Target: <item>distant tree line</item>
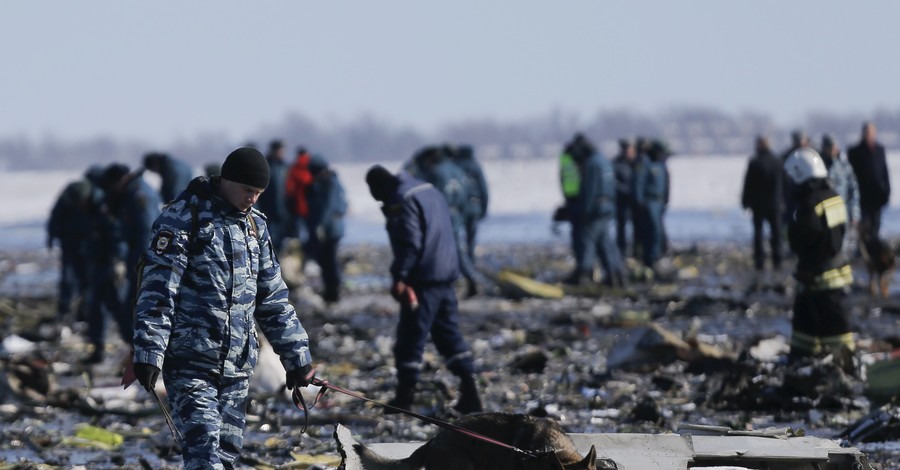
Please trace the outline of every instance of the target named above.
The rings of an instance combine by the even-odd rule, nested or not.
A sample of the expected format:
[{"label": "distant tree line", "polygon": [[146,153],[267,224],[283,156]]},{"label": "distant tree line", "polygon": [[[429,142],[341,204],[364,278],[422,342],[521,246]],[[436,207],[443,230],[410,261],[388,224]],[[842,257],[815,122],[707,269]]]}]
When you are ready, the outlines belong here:
[{"label": "distant tree line", "polygon": [[293,149],[299,144],[336,162],[403,160],[424,145],[443,142],[472,144],[482,159],[517,159],[553,157],[574,132],[584,132],[607,153],[614,152],[618,138],[657,137],[667,141],[676,154],[693,155],[750,155],[755,135],[766,134],[777,149],[788,144],[790,132],[797,129],[805,131],[817,145],[822,132],[834,134],[844,148],[858,141],[862,121],[874,121],[879,128],[879,140],[889,149],[900,148],[900,110],[880,110],[868,115],[844,115],[822,112],[809,113],[803,122],[792,126],[778,125],[767,114],[752,112],[730,114],[707,108],[684,107],[651,114],[622,109],[601,111],[586,119],[568,111],[552,110],[542,115],[512,120],[475,119],[448,123],[429,134],[414,128],[395,125],[371,115],[364,115],[345,123],[321,122],[300,113],[289,113],[279,122],[261,127],[246,139],[236,142],[219,133],[201,133],[189,140],[182,139],[171,142],[141,142],[108,136],[69,141],[46,137],[38,141],[19,136],[0,136],[0,170],[74,169],[117,161],[138,165],[146,152],[161,151],[185,160],[198,167],[210,162],[216,162],[237,145],[252,143],[265,152],[269,140],[281,138]]}]

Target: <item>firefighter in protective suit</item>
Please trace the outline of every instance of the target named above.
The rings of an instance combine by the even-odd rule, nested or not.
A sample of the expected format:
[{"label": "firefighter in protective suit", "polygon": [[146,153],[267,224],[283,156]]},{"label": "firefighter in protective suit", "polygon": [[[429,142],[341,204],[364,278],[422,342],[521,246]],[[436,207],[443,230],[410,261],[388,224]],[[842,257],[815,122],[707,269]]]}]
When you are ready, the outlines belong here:
[{"label": "firefighter in protective suit", "polygon": [[843,199],[837,194],[828,181],[828,171],[823,160],[817,152],[806,147],[793,151],[785,161],[785,172],[793,184],[794,211],[789,220],[788,232],[790,246],[797,256],[795,277],[798,283],[793,308],[792,333],[790,344],[790,355],[792,359],[807,356],[816,356],[844,347],[853,350],[854,344],[850,324],[845,305],[847,290],[853,281],[851,267],[841,249],[848,221],[847,208]]}]

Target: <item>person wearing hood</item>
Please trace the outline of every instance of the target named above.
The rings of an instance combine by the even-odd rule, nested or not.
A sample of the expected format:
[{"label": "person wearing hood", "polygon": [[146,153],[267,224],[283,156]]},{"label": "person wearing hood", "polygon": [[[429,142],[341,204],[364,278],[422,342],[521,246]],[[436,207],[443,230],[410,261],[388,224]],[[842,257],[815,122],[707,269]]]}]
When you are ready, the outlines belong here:
[{"label": "person wearing hood", "polygon": [[154,390],[161,373],[167,391],[175,426],[180,432],[180,443],[185,469],[234,468],[239,459],[243,443],[250,378],[258,359],[260,341],[257,328],[263,331],[286,370],[286,387],[297,391],[314,380],[308,335],[290,301],[264,215],[253,206],[269,183],[269,168],[264,156],[252,147],[241,147],[231,152],[222,165],[220,178],[196,177],[153,223],[151,245],[145,250],[139,296],[135,311],[133,370],[137,381],[148,390]]},{"label": "person wearing hood", "polygon": [[793,307],[792,330],[790,342],[790,358],[794,360],[809,356],[818,356],[842,348],[854,349],[854,339],[845,303],[847,292],[853,281],[852,270],[842,248],[844,236],[847,230],[848,212],[844,200],[832,188],[828,178],[828,171],[820,155],[812,149],[804,147],[795,151],[785,161],[785,173],[791,179],[794,189],[792,196],[795,209],[790,219],[788,230],[789,243],[797,257],[795,276],[797,285]]},{"label": "person wearing hood", "polygon": [[309,237],[305,251],[313,256],[320,268],[324,287],[323,299],[327,302],[338,302],[341,283],[341,267],[337,256],[339,240],[344,236],[344,225],[343,218],[347,211],[348,205],[344,189],[336,173],[320,155],[312,155],[308,167],[312,177],[312,182],[308,189],[306,197],[309,209],[307,220],[309,231]]},{"label": "person wearing hood", "polygon": [[193,171],[189,164],[181,160],[164,153],[154,152],[146,154],[143,161],[144,168],[160,175],[161,180],[161,184],[159,192],[163,202],[167,202],[171,201],[183,190],[184,190],[193,178]]},{"label": "person wearing hood", "polygon": [[[392,279],[391,294],[400,304],[400,314],[393,351],[397,377],[396,393],[388,404],[408,411],[412,405],[423,362],[425,343],[430,337],[451,372],[460,379],[460,397],[454,408],[463,414],[481,411],[482,407],[475,380],[473,356],[459,329],[458,301],[454,285],[460,274],[453,228],[446,198],[430,184],[416,179],[404,171],[395,175],[380,165],[374,165],[367,172],[366,181],[373,198],[381,203],[393,255],[390,271]],[[386,408],[386,413],[397,412]]]}]

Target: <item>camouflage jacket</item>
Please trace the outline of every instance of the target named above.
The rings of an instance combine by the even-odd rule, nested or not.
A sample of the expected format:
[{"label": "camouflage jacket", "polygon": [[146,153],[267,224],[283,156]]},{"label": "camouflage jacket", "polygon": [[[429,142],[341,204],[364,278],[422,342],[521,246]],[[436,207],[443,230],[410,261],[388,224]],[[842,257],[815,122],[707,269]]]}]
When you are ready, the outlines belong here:
[{"label": "camouflage jacket", "polygon": [[831,165],[828,172],[828,176],[835,190],[844,200],[846,204],[850,223],[859,221],[861,212],[859,200],[859,189],[856,177],[850,164],[846,160],[840,159],[836,159]]},{"label": "camouflage jacket", "polygon": [[259,344],[254,318],[288,371],[311,363],[308,336],[288,298],[288,290],[282,279],[278,262],[273,253],[264,215],[258,211],[240,212],[215,194],[217,181],[209,182],[203,177],[197,179],[166,208],[153,225],[152,241],[144,259],[141,284],[136,307],[134,343],[134,362],[151,364],[160,367],[206,371],[228,377],[250,377],[257,360]]}]

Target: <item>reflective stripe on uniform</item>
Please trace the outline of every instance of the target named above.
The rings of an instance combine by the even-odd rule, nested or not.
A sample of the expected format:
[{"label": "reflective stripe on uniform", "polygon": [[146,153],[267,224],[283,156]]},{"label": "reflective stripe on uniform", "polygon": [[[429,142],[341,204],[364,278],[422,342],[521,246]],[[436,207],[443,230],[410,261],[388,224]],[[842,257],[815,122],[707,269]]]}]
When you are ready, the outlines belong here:
[{"label": "reflective stripe on uniform", "polygon": [[823,201],[816,205],[814,208],[816,215],[820,217],[824,215],[828,228],[832,228],[841,225],[846,224],[848,220],[848,215],[846,205],[843,199],[839,196],[834,196]]},{"label": "reflective stripe on uniform", "polygon": [[812,282],[807,287],[812,290],[819,290],[838,289],[852,285],[853,279],[852,270],[849,264],[842,267],[828,270],[813,278]]},{"label": "reflective stripe on uniform", "polygon": [[791,336],[790,345],[791,350],[795,352],[803,352],[809,354],[817,355],[827,351],[839,349],[841,347],[845,347],[852,351],[855,347],[854,334],[850,332],[838,335],[821,337],[806,334],[798,331],[794,331]]}]

